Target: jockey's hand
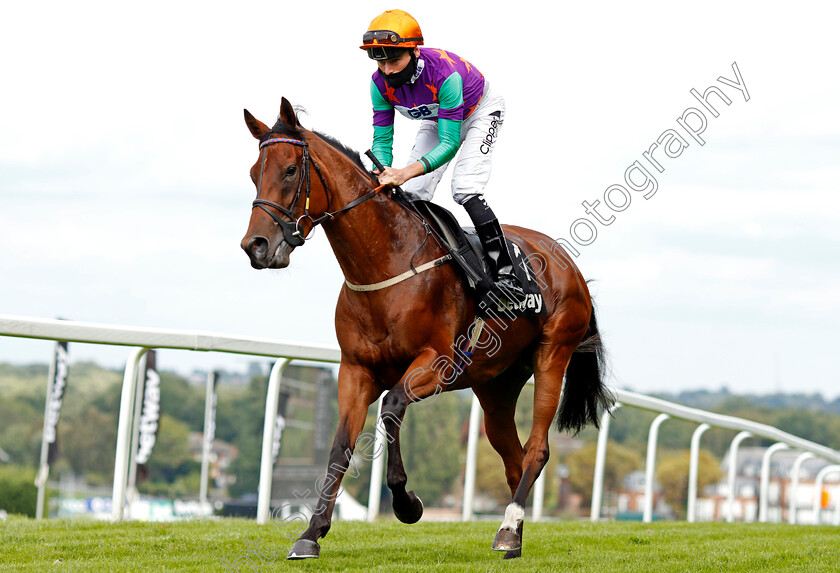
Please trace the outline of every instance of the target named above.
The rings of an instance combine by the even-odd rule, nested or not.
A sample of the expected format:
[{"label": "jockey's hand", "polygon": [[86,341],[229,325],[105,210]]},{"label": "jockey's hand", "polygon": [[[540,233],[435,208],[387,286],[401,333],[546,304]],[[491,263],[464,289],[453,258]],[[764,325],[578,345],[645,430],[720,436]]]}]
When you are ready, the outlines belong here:
[{"label": "jockey's hand", "polygon": [[389,167],[385,167],[383,172],[379,174],[378,178],[380,185],[384,185],[399,186],[406,182],[409,178],[403,173],[404,169],[400,169]]},{"label": "jockey's hand", "polygon": [[410,179],[423,174],[425,171],[422,163],[418,161],[404,168],[399,168],[385,167],[383,172],[378,177],[379,183],[383,185],[400,186]]}]

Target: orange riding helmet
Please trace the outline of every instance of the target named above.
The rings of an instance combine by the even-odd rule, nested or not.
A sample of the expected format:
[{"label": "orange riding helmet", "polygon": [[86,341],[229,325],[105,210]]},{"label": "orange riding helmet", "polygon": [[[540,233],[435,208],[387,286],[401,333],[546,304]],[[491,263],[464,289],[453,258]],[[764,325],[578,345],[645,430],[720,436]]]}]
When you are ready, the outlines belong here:
[{"label": "orange riding helmet", "polygon": [[396,9],[386,11],[373,19],[363,37],[363,44],[360,48],[368,51],[368,55],[373,59],[379,60],[391,58],[396,50],[410,49],[423,44],[422,32],[418,23],[412,16],[403,10]]}]

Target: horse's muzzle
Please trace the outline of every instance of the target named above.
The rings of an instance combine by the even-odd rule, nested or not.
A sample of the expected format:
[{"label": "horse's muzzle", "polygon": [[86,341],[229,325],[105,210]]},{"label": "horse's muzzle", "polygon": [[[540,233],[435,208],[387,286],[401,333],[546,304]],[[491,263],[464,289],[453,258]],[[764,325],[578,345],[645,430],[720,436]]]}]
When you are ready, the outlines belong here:
[{"label": "horse's muzzle", "polygon": [[248,256],[252,267],[256,269],[272,268],[277,269],[286,268],[289,264],[289,256],[293,248],[286,241],[281,239],[276,247],[272,249],[269,240],[261,236],[247,236],[241,241],[241,246]]}]

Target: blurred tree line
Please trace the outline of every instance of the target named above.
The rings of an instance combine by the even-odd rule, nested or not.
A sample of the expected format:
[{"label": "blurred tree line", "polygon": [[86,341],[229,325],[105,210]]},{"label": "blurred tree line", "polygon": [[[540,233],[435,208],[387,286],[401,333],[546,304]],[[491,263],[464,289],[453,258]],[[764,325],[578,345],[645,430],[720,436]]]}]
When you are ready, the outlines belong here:
[{"label": "blurred tree line", "polygon": [[[54,479],[67,469],[95,486],[112,484],[122,372],[82,362],[71,364],[58,430],[60,457],[50,470]],[[427,506],[459,506],[462,492],[471,391],[443,393],[434,403],[412,405],[407,412],[401,434],[402,451],[410,488],[418,493]],[[161,417],[155,446],[148,466],[149,478],[138,485],[141,492],[170,497],[197,496],[200,466],[188,449],[189,433],[203,431],[205,387],[192,385],[184,378],[164,370],[161,374]],[[43,418],[47,365],[0,365],[0,448],[5,453],[0,480],[26,482],[20,475],[33,475],[38,463]],[[671,400],[761,422],[835,449],[840,447],[840,399],[828,403],[820,396],[790,396],[791,408],[780,394],[768,401],[721,392],[715,396],[707,392],[666,397]],[[237,477],[226,493],[233,498],[257,493],[267,376],[255,376],[244,386],[219,385],[215,437],[237,447],[239,454],[229,471]],[[606,492],[616,492],[627,473],[643,469],[648,428],[656,413],[625,407],[617,410],[611,423],[606,472]],[[562,483],[582,498],[583,508],[588,509],[597,432],[590,428],[581,433],[574,452],[555,447],[560,438],[552,431],[552,454],[547,466],[546,511],[559,506]],[[688,470],[687,451],[695,424],[673,419],[665,421],[660,433],[657,478],[676,510],[683,505]],[[478,455],[477,492],[503,506],[510,496],[501,460],[485,438],[480,439]],[[283,434],[280,464],[284,458],[304,458],[311,449],[312,432],[304,428],[312,419],[303,399],[293,395],[290,416],[299,421],[298,427],[288,426]],[[732,438],[733,432],[711,429],[703,437],[704,459],[701,485],[717,480],[717,467]],[[524,390],[517,405],[517,428],[522,444],[528,439],[534,392],[529,384]],[[360,475],[343,483],[348,492],[364,504],[368,500],[370,463],[357,459]],[[373,433],[376,404],[370,406],[365,431]],[[337,423],[337,405],[331,400],[330,441]],[[388,491],[384,486],[383,511],[389,510]]]}]

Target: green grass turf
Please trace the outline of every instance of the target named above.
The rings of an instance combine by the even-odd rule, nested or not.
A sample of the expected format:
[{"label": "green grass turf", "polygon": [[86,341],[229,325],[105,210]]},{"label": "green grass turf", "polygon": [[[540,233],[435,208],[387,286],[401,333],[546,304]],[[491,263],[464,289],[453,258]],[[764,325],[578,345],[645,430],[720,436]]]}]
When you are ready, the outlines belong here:
[{"label": "green grass turf", "polygon": [[768,524],[740,524],[661,522],[651,524],[570,522],[526,524],[523,558],[505,561],[489,548],[498,524],[489,522],[459,523],[421,523],[409,526],[391,520],[379,523],[337,522],[323,543],[320,560],[285,561],[290,542],[280,527],[235,519],[165,523],[119,523],[55,520],[41,521],[12,517],[0,524],[0,571],[228,571],[221,561],[225,559],[231,564],[250,551],[245,541],[258,542],[264,558],[252,554],[256,569],[239,560],[239,571],[431,571],[691,571],[840,571],[840,529],[829,526],[795,526]]}]

